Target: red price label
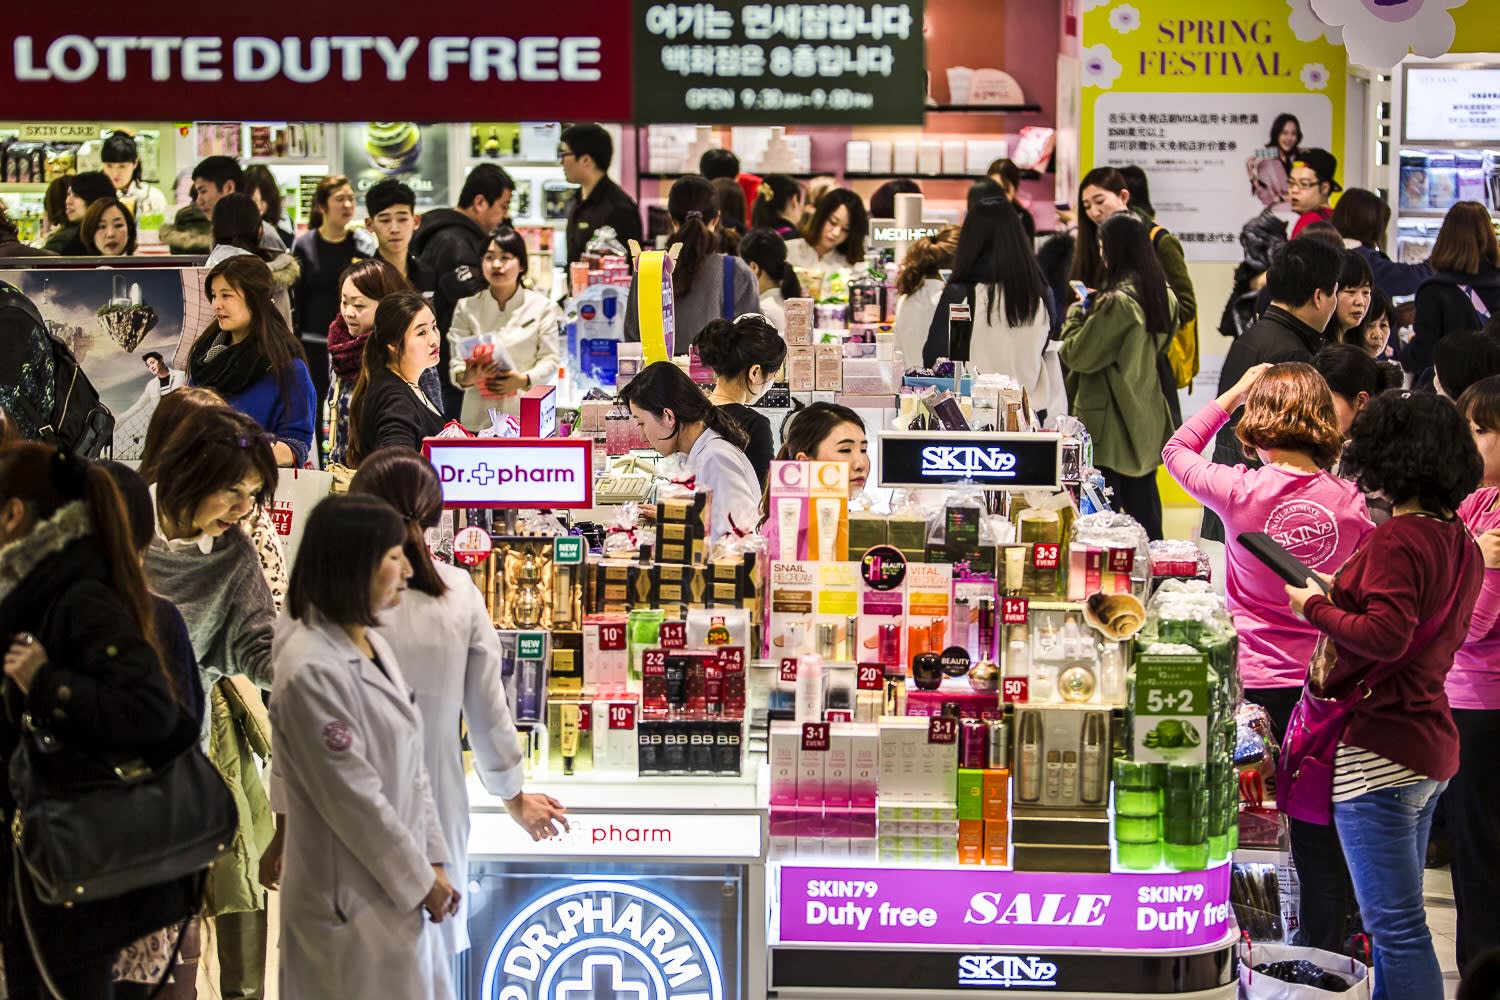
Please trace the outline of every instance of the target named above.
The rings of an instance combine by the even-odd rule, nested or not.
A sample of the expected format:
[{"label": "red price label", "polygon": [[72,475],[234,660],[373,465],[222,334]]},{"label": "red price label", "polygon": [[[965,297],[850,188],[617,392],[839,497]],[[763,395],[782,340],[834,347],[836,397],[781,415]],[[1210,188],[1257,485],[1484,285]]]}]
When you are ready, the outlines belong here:
[{"label": "red price label", "polygon": [[1038,569],[1056,569],[1060,564],[1060,545],[1056,543],[1035,543],[1033,547],[1033,566]]},{"label": "red price label", "polygon": [[628,703],[610,704],[608,711],[608,725],[610,730],[632,730],[636,728],[636,703]]},{"label": "red price label", "polygon": [[847,710],[828,710],[824,712],[826,721],[830,723],[834,722],[845,723],[853,722],[853,713]]},{"label": "red price label", "polygon": [[592,727],[592,704],[582,704],[580,707],[579,727],[581,731],[591,731]]},{"label": "red price label", "polygon": [[745,652],[743,647],[720,647],[717,653],[717,663],[726,676],[743,674],[745,667]]},{"label": "red price label", "polygon": [[1025,677],[1007,677],[1002,679],[1001,685],[1002,701],[1006,703],[1022,703],[1028,700],[1029,679]]},{"label": "red price label", "polygon": [[643,676],[650,677],[665,677],[665,662],[667,655],[666,650],[658,649],[648,649],[643,652]]},{"label": "red price label", "polygon": [[622,650],[626,648],[626,629],[623,624],[613,623],[599,624],[599,645],[601,650]]},{"label": "red price label", "polygon": [[857,690],[879,691],[884,689],[884,669],[882,664],[862,663],[857,666]]},{"label": "red price label", "polygon": [[804,723],[802,730],[802,751],[828,751],[830,744],[830,724],[826,722],[818,723]]},{"label": "red price label", "polygon": [[673,650],[686,648],[687,643],[685,622],[679,621],[662,622],[659,634],[659,642],[663,649]]},{"label": "red price label", "polygon": [[1001,620],[1004,625],[1022,625],[1027,624],[1029,617],[1029,599],[1025,597],[1004,597],[1001,603]]},{"label": "red price label", "polygon": [[929,744],[956,744],[959,725],[959,720],[950,716],[929,717],[928,738]]},{"label": "red price label", "polygon": [[782,683],[795,683],[797,678],[797,659],[793,657],[781,658],[780,665],[780,679]]},{"label": "red price label", "polygon": [[1130,573],[1133,569],[1135,551],[1131,548],[1118,547],[1109,549],[1109,568],[1112,573]]}]

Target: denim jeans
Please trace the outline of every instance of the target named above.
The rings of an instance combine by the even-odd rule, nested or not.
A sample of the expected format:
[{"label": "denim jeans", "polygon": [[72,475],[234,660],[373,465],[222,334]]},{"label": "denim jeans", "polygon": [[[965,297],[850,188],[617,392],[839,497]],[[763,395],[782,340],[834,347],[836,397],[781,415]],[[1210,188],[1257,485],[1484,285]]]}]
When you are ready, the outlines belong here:
[{"label": "denim jeans", "polygon": [[1371,792],[1349,801],[1334,804],[1334,817],[1367,932],[1373,939],[1375,983],[1374,1000],[1444,1000],[1444,983],[1427,924],[1423,895],[1423,876],[1427,841],[1436,804],[1447,783],[1426,779],[1415,784]]}]

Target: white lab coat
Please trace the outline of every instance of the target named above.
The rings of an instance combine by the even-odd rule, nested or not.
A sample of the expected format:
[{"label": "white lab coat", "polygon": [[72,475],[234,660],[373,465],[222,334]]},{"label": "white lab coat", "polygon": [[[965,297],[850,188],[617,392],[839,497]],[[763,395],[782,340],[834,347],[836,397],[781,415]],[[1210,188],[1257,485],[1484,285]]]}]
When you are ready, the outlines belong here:
[{"label": "white lab coat", "polygon": [[759,480],[743,449],[733,445],[711,428],[705,428],[686,456],[686,465],[695,482],[696,492],[710,491],[710,542],[736,529],[744,533],[755,530],[759,522],[760,489]]},{"label": "white lab coat", "polygon": [[280,994],[283,1000],[326,1000],[333,997],[400,997],[409,1000],[452,1000],[451,969],[436,928],[420,907],[434,881],[431,864],[448,862],[447,849],[423,765],[422,720],[389,646],[373,632],[369,639],[389,677],[358,651],[345,633],[313,612],[308,622],[283,617],[278,629],[271,713],[273,724],[273,809],[285,815],[280,951]]},{"label": "white lab coat", "polygon": [[[460,717],[466,718],[477,773],[487,791],[507,800],[522,791],[524,766],[519,737],[503,687],[501,649],[491,617],[468,571],[442,562],[434,564],[448,591],[436,598],[409,588],[397,608],[382,612],[379,634],[390,646],[416,696],[423,723],[426,766],[440,820],[447,839],[450,878],[457,886],[467,881],[467,845],[470,821],[460,738]],[[470,947],[467,929],[468,898],[466,893],[458,917],[443,921],[438,930],[454,954]]]}]

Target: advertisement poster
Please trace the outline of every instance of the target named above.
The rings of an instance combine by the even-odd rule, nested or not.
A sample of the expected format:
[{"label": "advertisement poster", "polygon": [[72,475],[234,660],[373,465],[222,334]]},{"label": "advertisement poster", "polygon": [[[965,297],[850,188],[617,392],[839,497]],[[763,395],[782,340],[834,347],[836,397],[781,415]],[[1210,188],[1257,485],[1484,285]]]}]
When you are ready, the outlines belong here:
[{"label": "advertisement poster", "polygon": [[449,191],[449,126],[408,122],[368,122],[344,124],[339,127],[341,169],[354,186],[358,206],[357,217],[362,211],[366,192],[379,181],[391,178],[407,183],[415,192],[418,211],[451,206],[453,198]]},{"label": "advertisement poster", "polygon": [[1291,218],[1285,199],[1287,178],[1272,131],[1285,132],[1292,148],[1322,147],[1343,160],[1346,57],[1337,32],[1318,21],[1305,0],[1246,0],[1227,17],[1204,20],[1201,4],[1188,0],[1086,0],[1080,74],[1082,89],[1081,167],[1136,164],[1147,172],[1158,221],[1181,238],[1188,260],[1238,262],[1242,256],[1237,236],[1245,223],[1266,208]]},{"label": "advertisement poster", "polygon": [[145,431],[160,395],[158,376],[147,369],[146,354],[160,354],[162,363],[175,374],[185,371],[188,348],[213,318],[202,289],[202,269],[146,268],[83,270],[49,268],[0,271],[0,279],[19,287],[36,305],[54,334],[66,342],[115,418],[114,457],[123,461],[138,460]]}]

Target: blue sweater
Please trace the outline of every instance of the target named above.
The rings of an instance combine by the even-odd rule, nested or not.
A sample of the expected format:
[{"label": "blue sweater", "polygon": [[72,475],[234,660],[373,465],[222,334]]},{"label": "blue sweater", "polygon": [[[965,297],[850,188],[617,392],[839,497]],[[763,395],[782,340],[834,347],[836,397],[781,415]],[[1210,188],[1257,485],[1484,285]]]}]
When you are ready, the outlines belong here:
[{"label": "blue sweater", "polygon": [[293,359],[294,370],[292,381],[292,392],[289,398],[283,398],[279,381],[273,371],[238,394],[226,395],[225,399],[231,406],[257,421],[275,440],[286,444],[294,454],[294,467],[302,467],[306,461],[313,440],[316,411],[316,395],[307,367],[301,359]]}]

